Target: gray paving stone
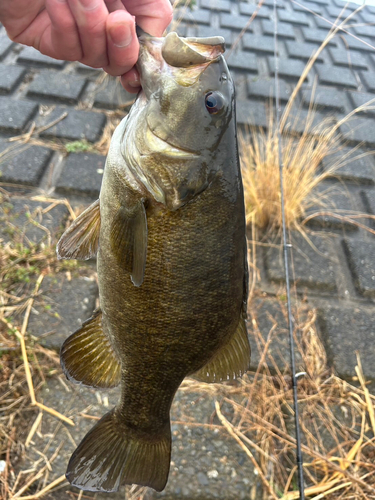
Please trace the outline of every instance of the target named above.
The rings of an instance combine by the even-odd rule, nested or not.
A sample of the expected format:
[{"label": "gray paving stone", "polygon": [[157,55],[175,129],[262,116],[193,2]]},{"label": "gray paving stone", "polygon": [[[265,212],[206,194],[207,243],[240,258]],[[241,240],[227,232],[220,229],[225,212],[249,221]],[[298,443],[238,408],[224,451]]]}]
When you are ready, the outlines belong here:
[{"label": "gray paving stone", "polygon": [[346,147],[324,158],[322,162],[323,168],[327,170],[334,166],[343,165],[336,169],[333,175],[347,182],[351,182],[364,185],[369,184],[375,184],[375,158],[371,155],[366,155],[366,152],[360,149],[354,151],[353,148]]},{"label": "gray paving stone", "polygon": [[362,73],[361,76],[361,80],[365,83],[365,87],[366,85],[368,91],[373,92],[375,92],[375,73],[371,72],[372,73]]},{"label": "gray paving stone", "polygon": [[318,185],[313,191],[311,195],[313,205],[307,211],[306,216],[311,217],[307,222],[308,227],[323,229],[336,229],[348,231],[357,231],[359,227],[342,218],[352,215],[356,215],[362,211],[359,206],[357,197],[352,195],[343,185],[334,184],[323,182]]},{"label": "gray paving stone", "polygon": [[53,126],[41,133],[41,137],[51,138],[55,138],[71,140],[78,140],[85,139],[90,142],[94,142],[99,139],[105,124],[106,118],[104,114],[91,111],[74,110],[70,108],[56,107],[52,112],[45,116],[40,117],[38,121],[38,125],[45,125],[53,122],[67,112],[68,113],[66,117]]},{"label": "gray paving stone", "polygon": [[0,32],[0,60],[2,60],[9,52],[13,45],[13,43],[3,31],[1,34]]},{"label": "gray paving stone", "polygon": [[315,19],[314,19],[316,24],[319,29],[329,31],[332,27],[332,23],[335,24],[336,22],[336,18],[329,18],[324,16],[323,18],[315,17]]},{"label": "gray paving stone", "polygon": [[94,277],[73,277],[70,282],[65,273],[61,272],[54,276],[49,276],[44,279],[40,288],[40,294],[34,304],[28,327],[28,332],[38,338],[47,347],[59,350],[62,344],[67,337],[81,326],[82,322],[91,316],[95,306],[95,302],[98,295],[97,285]]},{"label": "gray paving stone", "polygon": [[350,69],[346,68],[338,67],[325,64],[324,65],[318,64],[315,67],[319,77],[319,81],[321,84],[332,85],[340,87],[349,88],[358,88],[358,83],[353,73]]},{"label": "gray paving stone", "polygon": [[360,36],[364,36],[375,37],[375,26],[373,23],[370,25],[358,26],[354,26],[353,31],[354,29],[355,34],[359,35]]},{"label": "gray paving stone", "polygon": [[9,93],[14,90],[15,87],[21,82],[26,71],[23,67],[13,66],[2,64],[0,64],[0,93],[5,94]]},{"label": "gray paving stone", "polygon": [[[293,249],[293,266],[294,274],[291,278],[292,282],[297,284],[300,290],[304,287],[315,290],[320,290],[324,292],[334,291],[336,288],[336,284],[331,254],[327,239],[322,237],[311,235],[307,235],[313,244],[311,245],[299,234],[295,234],[292,239]],[[273,247],[267,248],[264,253],[267,276],[271,281],[279,283],[285,281],[283,262],[283,252],[280,244],[280,249]]]},{"label": "gray paving stone", "polygon": [[228,52],[226,57],[229,68],[232,68],[238,70],[242,70],[251,73],[258,73],[258,68],[257,59],[255,55],[248,52],[238,50],[232,53]]},{"label": "gray paving stone", "polygon": [[24,47],[17,59],[19,63],[42,67],[47,67],[59,69],[64,67],[66,62],[61,60],[58,60],[42,54],[37,50],[32,47]]},{"label": "gray paving stone", "polygon": [[[373,52],[373,42],[371,38],[365,37],[361,37],[361,41],[348,35],[342,35],[344,42],[345,46],[347,46],[352,50],[365,51],[369,52]],[[367,42],[368,45],[366,45]]]},{"label": "gray paving stone", "polygon": [[[273,0],[264,0],[263,3],[263,5],[270,7],[272,10],[274,6],[274,4]],[[277,5],[276,7],[279,9],[284,9],[285,7],[285,2],[282,0],[278,0]],[[253,3],[257,3],[256,1]]]},{"label": "gray paving stone", "polygon": [[231,30],[222,28],[220,29],[210,26],[199,26],[196,28],[197,36],[200,37],[208,37],[215,36],[219,35],[224,37],[226,46],[230,47],[232,43],[232,34]]},{"label": "gray paving stone", "polygon": [[[338,6],[338,7],[331,5],[330,4],[327,8],[327,12],[328,12],[330,16],[337,18],[339,15],[341,21],[343,20],[351,13],[352,9],[349,9],[344,2],[343,2],[342,6]],[[343,8],[346,7],[345,9]]]},{"label": "gray paving stone", "polygon": [[329,4],[330,0],[314,0],[314,3],[321,5],[325,5],[324,6],[328,4]]},{"label": "gray paving stone", "polygon": [[96,88],[94,95],[94,106],[96,107],[108,109],[130,109],[132,103],[134,102],[136,95],[128,92],[123,88],[118,78],[108,77],[100,86]]},{"label": "gray paving stone", "polygon": [[[285,79],[293,81],[298,81],[306,65],[301,61],[297,60],[283,59],[280,58],[278,61],[278,74]],[[275,75],[275,62],[274,57],[268,57],[268,62],[270,70],[271,75]]]},{"label": "gray paving stone", "polygon": [[350,68],[359,69],[365,69],[365,70],[369,68],[369,63],[367,59],[364,55],[355,53],[356,54],[351,54],[349,50],[338,48],[340,49],[328,48],[329,52],[332,58],[335,65],[342,66]]},{"label": "gray paving stone", "polygon": [[[353,11],[357,9],[358,8],[358,4],[353,2],[343,2],[343,0],[333,0],[333,3],[338,7],[342,9],[345,6],[347,10]],[[368,7],[366,5],[365,8],[364,12],[366,12]]]},{"label": "gray paving stone", "polygon": [[44,171],[48,164],[53,152],[52,150],[38,146],[22,145],[5,153],[5,150],[9,148],[10,143],[4,141],[0,141],[0,152],[4,152],[4,156],[0,160],[0,178],[2,182],[26,185],[27,186],[37,186],[42,176]]},{"label": "gray paving stone", "polygon": [[240,125],[250,125],[258,127],[268,127],[267,113],[266,108],[264,104],[260,102],[242,101],[237,101],[236,106],[236,111],[237,123]]},{"label": "gray paving stone", "polygon": [[323,110],[344,112],[350,108],[348,98],[348,93],[344,91],[336,89],[321,87],[317,87],[314,91],[314,93],[312,89],[307,89],[303,91],[302,97],[302,101],[305,106],[309,106],[311,101],[316,109]]},{"label": "gray paving stone", "polygon": [[[302,30],[303,36],[306,42],[311,42],[320,44],[324,41],[326,37],[326,33],[323,31],[319,29],[311,28],[307,28],[303,27]],[[337,46],[337,42],[336,38],[333,38],[329,43],[329,45]]]},{"label": "gray paving stone", "polygon": [[364,118],[355,118],[345,123],[340,126],[340,131],[343,135],[345,140],[346,140],[350,143],[363,143],[364,145],[372,147],[375,146],[375,129],[373,125],[373,120]]},{"label": "gray paving stone", "polygon": [[360,113],[362,113],[366,114],[368,116],[374,117],[375,115],[375,96],[374,94],[354,92],[350,92],[349,95],[352,102],[355,108],[362,106],[371,101],[373,102],[368,106],[368,109],[367,109]]},{"label": "gray paving stone", "polygon": [[274,43],[273,38],[249,34],[245,34],[242,39],[243,48],[246,50],[249,50],[255,53],[266,54],[274,54]]},{"label": "gray paving stone", "polygon": [[50,71],[43,71],[36,76],[36,77],[30,85],[28,89],[27,96],[36,97],[49,100],[55,102],[77,103],[87,83],[87,79],[80,76],[70,74],[66,74]]},{"label": "gray paving stone", "polygon": [[[273,79],[256,79],[251,76],[247,76],[247,94],[249,98],[260,98],[264,99],[269,103],[271,98],[273,99],[275,92],[275,83]],[[279,84],[280,102],[287,102],[291,94],[291,90],[288,84],[286,84],[283,80],[279,80]]]},{"label": "gray paving stone", "polygon": [[209,25],[211,21],[211,13],[209,10],[201,9],[193,10],[185,9],[185,12],[183,17],[182,18],[183,21],[190,24],[192,23],[195,24],[202,24]]},{"label": "gray paving stone", "polygon": [[38,109],[38,105],[27,101],[13,100],[7,97],[0,97],[0,130],[14,133],[23,131],[26,126]]},{"label": "gray paving stone", "polygon": [[[286,41],[287,53],[290,58],[301,59],[305,61],[308,61],[312,55],[312,54],[316,52],[319,46],[318,44],[306,43],[301,44],[294,41]],[[322,55],[319,55],[316,60],[318,62],[323,62]]]},{"label": "gray paving stone", "polygon": [[309,26],[309,23],[307,15],[303,13],[286,11],[287,10],[281,10],[278,12],[279,20],[281,21],[295,25],[299,26],[303,25],[305,26]]},{"label": "gray paving stone", "polygon": [[310,135],[320,135],[322,131],[328,126],[334,124],[336,120],[334,116],[327,117],[327,115],[316,110],[312,115],[309,110],[303,109],[295,109],[294,107],[291,111],[286,122],[285,128],[285,132],[288,132],[292,134],[301,134],[306,133]]},{"label": "gray paving stone", "polygon": [[[284,39],[295,39],[295,34],[294,27],[290,24],[278,22],[278,37]],[[274,32],[274,22],[270,21],[262,20],[261,22],[263,34],[267,36],[273,36]]]},{"label": "gray paving stone", "polygon": [[[68,211],[65,205],[61,204],[57,205],[47,212],[42,212],[52,204],[50,203],[33,201],[27,198],[16,197],[12,197],[8,200],[0,204],[0,238],[5,242],[11,241],[16,242],[24,242],[24,238],[33,243],[38,244],[44,241],[48,241],[49,235],[52,242],[56,242],[56,237],[60,236],[62,232],[64,222],[68,215]],[[49,234],[44,230],[39,226],[42,226],[49,231]]]},{"label": "gray paving stone", "polygon": [[[220,17],[220,26],[224,28],[227,28],[240,31],[244,28],[249,21],[249,17],[243,16],[239,16],[227,14],[221,14]],[[246,32],[251,32],[254,30],[253,29],[252,25],[248,25]]]},{"label": "gray paving stone", "polygon": [[60,194],[69,195],[79,194],[97,198],[99,194],[105,162],[105,157],[94,154],[81,154],[71,153],[64,162],[61,174],[56,184],[56,192]]},{"label": "gray paving stone", "polygon": [[366,297],[375,297],[375,242],[356,240],[346,238],[343,241],[344,248],[356,287],[361,294]]},{"label": "gray paving stone", "polygon": [[202,8],[209,9],[214,11],[231,12],[232,8],[231,6],[231,2],[228,0],[200,0],[200,5]]},{"label": "gray paving stone", "polygon": [[[246,15],[248,16],[252,16],[257,9],[257,5],[252,5],[245,2],[240,2],[239,6],[240,14]],[[259,19],[266,18],[264,19],[269,19],[270,17],[270,9],[269,9],[263,4],[255,16]]]},{"label": "gray paving stone", "polygon": [[292,4],[293,11],[294,10],[300,12],[306,13],[306,9],[303,7],[305,7],[317,14],[322,14],[323,10],[321,6],[317,5],[317,3],[309,2],[303,1],[305,2],[298,2],[302,5]]}]

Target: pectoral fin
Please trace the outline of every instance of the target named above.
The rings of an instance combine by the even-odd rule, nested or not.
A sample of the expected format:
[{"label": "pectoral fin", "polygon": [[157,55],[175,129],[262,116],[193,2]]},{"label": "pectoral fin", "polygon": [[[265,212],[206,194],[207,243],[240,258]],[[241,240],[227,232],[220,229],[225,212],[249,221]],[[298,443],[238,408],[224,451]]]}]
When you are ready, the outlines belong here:
[{"label": "pectoral fin", "polygon": [[116,354],[102,328],[102,312],[98,309],[89,320],[83,323],[82,327],[70,336],[64,343],[61,349],[60,356],[62,368],[67,378],[76,383],[80,383],[89,387],[104,388],[116,387],[120,382],[121,370],[121,366]]},{"label": "pectoral fin", "polygon": [[197,372],[192,375],[194,379],[208,383],[213,382],[217,382],[233,380],[239,377],[245,373],[249,367],[250,363],[250,348],[245,321],[242,317],[235,332],[228,342],[218,351],[213,359]]},{"label": "pectoral fin", "polygon": [[142,200],[139,200],[136,204],[131,207],[120,207],[114,218],[110,231],[111,247],[117,259],[118,263],[128,271],[135,286],[140,286],[143,282],[146,263],[147,249],[147,220],[145,208]]},{"label": "pectoral fin", "polygon": [[97,252],[99,243],[100,221],[100,215],[99,198],[76,218],[69,228],[64,232],[57,245],[57,255],[58,259],[81,259],[86,260],[95,256]]}]

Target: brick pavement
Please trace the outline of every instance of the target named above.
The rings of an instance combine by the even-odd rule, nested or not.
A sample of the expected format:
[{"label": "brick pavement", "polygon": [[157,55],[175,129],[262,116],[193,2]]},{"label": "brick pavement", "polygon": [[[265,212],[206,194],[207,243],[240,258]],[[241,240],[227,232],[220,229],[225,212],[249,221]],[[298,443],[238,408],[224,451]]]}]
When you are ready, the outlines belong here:
[{"label": "brick pavement", "polygon": [[[113,110],[126,111],[133,96],[128,94],[112,79],[103,80],[102,72],[80,64],[54,60],[33,50],[11,43],[0,27],[0,182],[15,197],[9,201],[22,216],[13,220],[16,228],[25,224],[21,209],[28,202],[19,196],[43,193],[53,197],[68,197],[73,205],[87,205],[98,196],[105,158],[89,151],[65,153],[54,146],[81,141],[88,147],[100,138]],[[320,333],[327,349],[330,365],[343,377],[353,377],[356,349],[361,354],[365,375],[373,380],[375,371],[374,325],[375,269],[375,239],[373,234],[328,214],[313,219],[310,224],[315,249],[299,236],[293,236],[294,252],[294,276],[298,297],[318,308]],[[345,34],[335,37],[322,52],[299,95],[297,104],[306,112],[311,100],[318,110],[317,121],[333,114],[337,121],[355,108],[375,98],[375,23],[375,7],[367,7],[352,18],[350,31],[366,43]],[[234,52],[227,51],[227,57],[237,88],[237,116],[239,127],[248,124],[267,127],[266,114],[273,91],[274,60],[272,0],[265,0],[259,12]],[[319,188],[327,193],[327,210],[342,215],[360,213],[375,216],[375,157],[368,154],[375,145],[374,109],[356,115],[351,122],[339,128],[350,161]],[[293,1],[281,0],[278,6],[278,16],[281,102],[287,101],[308,59],[324,39],[331,25],[340,13],[344,4],[338,0]],[[257,4],[234,0],[198,0],[196,9],[184,14],[179,32],[188,36],[224,35],[229,49],[254,11]],[[276,308],[272,295],[278,292],[284,279],[280,251],[273,247],[259,250],[257,263],[261,277],[260,288],[271,297],[263,305],[263,314]],[[210,499],[221,494],[215,485],[215,474],[207,475],[207,466],[202,462],[202,474],[197,478],[187,476],[186,485],[191,480],[191,486],[181,490],[173,481],[167,492],[154,498],[198,498],[202,487]],[[74,328],[75,318],[86,319],[95,303],[97,292],[94,282],[78,280],[72,284],[78,306],[67,324],[61,327],[65,333]],[[32,124],[43,128],[40,135],[46,144],[27,146],[9,152],[8,138],[27,132]],[[36,335],[59,329],[59,323],[45,312],[42,304],[30,319]],[[57,304],[59,295],[65,293],[47,281],[42,287],[42,300]],[[61,334],[47,336],[45,341],[56,348],[61,341]],[[280,364],[287,358],[287,344],[282,342]],[[265,337],[269,328],[267,321],[260,321]],[[254,344],[253,366],[260,359]],[[54,216],[60,225],[64,214],[60,211]],[[229,483],[234,472],[222,472]],[[249,498],[243,489],[236,498]],[[235,474],[250,474],[240,468]],[[312,86],[315,81],[317,85],[312,99]],[[6,242],[9,232],[0,235]],[[358,6],[350,4],[348,13]],[[325,169],[332,158],[322,163]],[[297,127],[295,133],[301,133],[303,129]],[[311,11],[321,15],[324,19],[315,16]],[[349,150],[358,147],[355,153]]]}]

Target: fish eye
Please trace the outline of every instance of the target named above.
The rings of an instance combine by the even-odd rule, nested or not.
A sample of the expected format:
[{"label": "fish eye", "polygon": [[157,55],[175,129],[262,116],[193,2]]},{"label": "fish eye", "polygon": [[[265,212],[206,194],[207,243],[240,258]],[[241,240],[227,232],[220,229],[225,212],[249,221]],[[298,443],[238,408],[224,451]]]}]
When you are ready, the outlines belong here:
[{"label": "fish eye", "polygon": [[224,97],[218,92],[208,92],[205,97],[205,104],[206,108],[210,114],[216,114],[220,112],[224,106]]}]

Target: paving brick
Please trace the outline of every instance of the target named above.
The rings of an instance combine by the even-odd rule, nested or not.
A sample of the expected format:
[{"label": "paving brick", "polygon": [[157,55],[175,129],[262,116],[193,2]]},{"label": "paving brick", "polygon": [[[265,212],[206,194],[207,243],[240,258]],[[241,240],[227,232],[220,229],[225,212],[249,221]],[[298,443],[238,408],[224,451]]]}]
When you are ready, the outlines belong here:
[{"label": "paving brick", "polygon": [[348,8],[348,6],[343,1],[342,6],[340,6],[336,7],[330,4],[327,8],[327,12],[328,12],[330,16],[337,18],[340,16],[340,21],[344,20],[349,14],[351,14],[352,9]]},{"label": "paving brick", "polygon": [[[342,9],[345,6],[347,10],[353,11],[357,9],[358,8],[358,4],[353,2],[345,2],[342,0],[333,0],[333,3],[338,7]],[[365,11],[367,10],[367,7],[366,6]]]},{"label": "paving brick", "polygon": [[[278,37],[288,39],[295,39],[295,34],[294,27],[290,24],[278,22]],[[269,36],[274,36],[274,25],[273,21],[262,20],[261,22],[263,34]]]},{"label": "paving brick", "polygon": [[243,48],[251,51],[255,53],[265,54],[274,54],[274,43],[273,38],[249,34],[245,34],[242,39]]},{"label": "paving brick", "polygon": [[[240,14],[246,15],[248,16],[252,16],[257,9],[257,5],[251,5],[247,3],[243,2],[240,2],[239,6]],[[270,17],[270,9],[269,9],[263,4],[255,16],[259,19],[266,18],[264,19],[269,19]]]},{"label": "paving brick", "polygon": [[97,199],[100,190],[105,162],[105,157],[94,154],[79,154],[71,153],[64,162],[61,174],[56,184],[56,192],[60,194],[68,195],[74,195],[76,194],[89,196]]},{"label": "paving brick", "polygon": [[[336,289],[336,284],[334,274],[334,268],[330,256],[330,250],[326,239],[318,236],[309,235],[312,245],[305,240],[300,234],[294,234],[292,239],[293,249],[293,265],[294,274],[291,278],[292,282],[296,283],[298,287],[304,287],[328,292]],[[283,252],[280,244],[280,248],[273,246],[266,249],[264,253],[267,276],[271,281],[279,283],[285,281],[283,261]]]},{"label": "paving brick", "polygon": [[355,214],[357,214],[361,211],[361,207],[359,206],[357,197],[352,195],[344,186],[326,182],[318,184],[311,194],[313,206],[309,207],[306,213],[306,217],[311,217],[307,222],[308,227],[323,229],[336,229],[348,231],[359,231],[357,226],[342,218]]},{"label": "paving brick", "polygon": [[369,25],[361,26],[354,26],[353,31],[354,29],[355,34],[359,35],[360,36],[364,36],[375,37],[375,25],[373,24]]},{"label": "paving brick", "polygon": [[231,30],[222,28],[220,29],[215,28],[210,26],[198,26],[196,29],[198,38],[199,37],[208,37],[215,36],[219,35],[224,37],[226,46],[230,47],[232,43],[232,34]]},{"label": "paving brick", "polygon": [[350,109],[349,101],[347,97],[348,93],[344,91],[336,89],[330,88],[321,87],[317,87],[314,91],[314,93],[312,89],[307,89],[303,91],[302,98],[303,104],[307,106],[312,102],[314,106],[317,109],[329,111],[333,110],[343,112]]},{"label": "paving brick", "polygon": [[56,72],[46,71],[39,73],[30,85],[28,90],[27,95],[44,99],[69,103],[77,103],[87,83],[87,79],[80,76],[69,74],[63,74]]},{"label": "paving brick", "polygon": [[310,110],[300,109],[292,109],[286,123],[285,127],[285,131],[294,134],[298,134],[306,133],[312,135],[320,135],[322,131],[335,121],[335,117],[330,117],[329,121],[326,115],[318,111],[316,111],[311,115]]},{"label": "paving brick", "polygon": [[66,62],[61,60],[54,59],[48,56],[42,54],[37,50],[32,47],[25,47],[17,58],[17,62],[24,64],[27,64],[35,66],[44,67],[56,68],[57,69],[63,68]]},{"label": "paving brick", "polygon": [[[254,79],[254,77],[248,76],[247,81],[247,94],[249,98],[260,98],[264,99],[268,102],[274,97],[275,91],[275,84],[274,79]],[[291,94],[291,90],[289,85],[282,80],[279,80],[279,86],[280,102],[287,102]]]},{"label": "paving brick", "polygon": [[[329,31],[332,27],[332,23],[334,23],[335,25],[336,18],[330,18],[322,17],[324,18],[315,17],[315,23],[320,30],[325,30]],[[326,22],[329,21],[331,22]]]},{"label": "paving brick", "polygon": [[34,303],[28,326],[29,333],[41,339],[42,343],[48,347],[58,350],[67,337],[81,326],[82,322],[89,318],[95,308],[95,303],[98,293],[97,285],[93,277],[89,279],[83,277],[73,278],[69,282],[64,272],[62,272],[54,276],[47,276],[43,281],[40,288],[40,294]]},{"label": "paving brick", "polygon": [[358,88],[358,83],[353,73],[350,69],[328,65],[328,64],[320,65],[322,64],[316,64],[315,68],[318,74],[320,84],[327,85],[332,85],[340,87],[349,88]]},{"label": "paving brick", "polygon": [[367,107],[370,109],[365,110],[359,114],[366,114],[366,115],[371,117],[375,117],[375,96],[374,94],[354,92],[351,92],[347,95],[349,95],[354,106],[354,108],[356,108],[364,105],[370,101],[372,101],[370,105]]},{"label": "paving brick", "polygon": [[[360,40],[352,37],[348,35],[342,35],[344,42],[345,46],[348,46],[349,49],[354,50],[362,51],[373,52],[373,48],[374,44],[371,38],[365,37],[361,37],[361,39]],[[367,42],[365,43],[362,42]]]},{"label": "paving brick", "polygon": [[374,147],[375,145],[375,133],[374,122],[369,118],[356,118],[349,121],[350,122],[345,123],[340,126],[340,131],[343,135],[346,140],[351,143],[362,143],[367,146]]},{"label": "paving brick", "polygon": [[[291,80],[298,81],[305,67],[305,65],[302,61],[296,60],[282,59],[278,59],[278,74],[285,79]],[[275,75],[275,62],[274,57],[268,57],[268,62],[270,70],[271,75]]]},{"label": "paving brick", "polygon": [[12,47],[13,45],[13,43],[3,31],[1,34],[0,32],[0,60],[2,60],[8,53]]},{"label": "paving brick", "polygon": [[367,88],[367,90],[371,92],[375,92],[375,73],[371,72],[372,73],[362,73],[361,75],[361,79],[364,83]]},{"label": "paving brick", "polygon": [[94,96],[94,106],[96,107],[110,109],[122,109],[126,110],[130,108],[136,97],[136,95],[128,92],[123,88],[119,79],[117,78],[111,77],[106,79],[100,86],[96,88]]},{"label": "paving brick", "polygon": [[[365,191],[366,190],[361,191],[361,198],[367,212],[372,215],[374,216],[375,214],[375,191],[374,189],[370,189]],[[375,160],[372,156],[372,168],[373,166],[372,175],[372,181],[374,181],[375,173]],[[370,225],[372,229],[375,229],[375,220],[373,219],[371,220],[370,221]]]},{"label": "paving brick", "polygon": [[306,14],[302,13],[286,11],[287,10],[280,10],[278,14],[279,18],[279,20],[288,23],[299,26],[303,25],[305,26],[309,26],[309,22]]},{"label": "paving brick", "polygon": [[361,156],[366,154],[366,152],[360,149],[353,150],[353,148],[345,147],[323,159],[322,165],[325,170],[329,169],[333,166],[339,166],[335,171],[333,175],[347,182],[352,182],[356,184],[375,184],[375,158],[369,155],[358,158]]},{"label": "paving brick", "polygon": [[236,107],[236,111],[237,123],[240,125],[252,125],[258,127],[262,127],[266,128],[268,125],[267,115],[267,111],[265,106],[262,102],[241,101],[237,101]]},{"label": "paving brick", "polygon": [[330,0],[314,0],[314,3],[321,5],[325,5],[324,6],[328,4],[329,4]]},{"label": "paving brick", "polygon": [[340,303],[336,305],[325,304],[319,311],[319,322],[320,328],[324,336],[324,341],[326,345],[329,363],[333,366],[341,377],[350,378],[355,374],[355,367],[357,364],[356,351],[359,351],[364,373],[366,379],[374,379],[375,367],[374,345],[375,341],[375,332],[374,328],[375,316],[374,307],[368,308],[345,303]]},{"label": "paving brick", "polygon": [[322,14],[323,10],[321,6],[317,5],[317,3],[307,2],[298,2],[302,5],[292,4],[293,11],[294,10],[300,12],[306,13],[307,12],[305,8],[309,9],[315,13],[320,14]]},{"label": "paving brick", "polygon": [[[273,10],[274,5],[274,1],[272,0],[264,0],[263,3],[263,5],[270,7]],[[284,9],[285,7],[285,2],[282,0],[278,0],[277,3],[277,8],[280,9]],[[253,2],[256,3],[258,2]]]},{"label": "paving brick", "polygon": [[37,104],[26,101],[16,100],[12,100],[7,97],[0,97],[0,130],[12,132],[19,132],[23,130],[36,112],[38,108]]},{"label": "paving brick", "polygon": [[[302,30],[303,36],[306,42],[311,42],[320,44],[324,41],[326,37],[326,33],[323,31],[319,29],[311,28],[307,28],[303,27]],[[337,42],[336,38],[333,38],[329,43],[329,45],[332,45],[337,46]]]},{"label": "paving brick", "polygon": [[214,11],[231,12],[232,8],[231,6],[231,2],[228,0],[201,0],[199,5],[203,8],[209,9]]},{"label": "paving brick", "polygon": [[367,59],[364,55],[355,53],[356,54],[351,54],[349,50],[338,48],[327,48],[332,58],[335,65],[342,66],[350,68],[359,69],[368,69],[369,63]]},{"label": "paving brick", "polygon": [[[312,54],[316,52],[319,46],[318,44],[306,43],[301,44],[294,41],[286,41],[287,53],[290,58],[300,59],[306,61],[308,61],[312,55]],[[325,61],[320,54],[316,60],[317,63]]]},{"label": "paving brick", "polygon": [[57,107],[50,113],[46,116],[39,117],[38,125],[46,125],[61,117],[64,113],[68,113],[66,117],[53,126],[41,133],[41,137],[51,138],[55,138],[71,140],[78,140],[85,139],[90,142],[94,142],[99,139],[105,124],[106,118],[104,114],[88,111],[75,110],[70,108]]},{"label": "paving brick", "polygon": [[[243,16],[239,16],[227,14],[221,14],[220,17],[220,26],[224,28],[229,28],[235,30],[241,31],[246,25],[249,21],[249,17]],[[252,26],[250,25],[249,25],[246,30],[248,32],[252,32],[253,30]]]},{"label": "paving brick", "polygon": [[375,297],[375,242],[363,241],[356,239],[351,239],[347,238],[343,240],[344,248],[353,277],[356,286],[358,290],[363,296],[370,297]]},{"label": "paving brick", "polygon": [[[52,239],[52,243],[56,243],[57,238],[61,235],[65,219],[67,219],[69,213],[67,207],[61,203],[44,213],[42,211],[51,205],[51,203],[33,201],[27,198],[13,197],[7,201],[0,204],[0,238],[5,242],[13,241],[19,243],[24,242],[25,237],[30,242],[37,244],[48,240],[49,235]],[[49,233],[42,229],[42,225]]]},{"label": "paving brick", "polygon": [[253,73],[257,73],[258,71],[257,59],[255,55],[250,53],[237,50],[232,53],[227,52],[227,60],[229,68],[232,68],[238,70],[243,70],[247,72]]},{"label": "paving brick", "polygon": [[2,182],[26,185],[29,186],[37,186],[52,155],[52,151],[44,147],[24,145],[11,150],[6,153],[5,152],[9,147],[10,143],[1,140],[0,145],[0,152],[4,152],[4,155],[0,160],[0,178]]},{"label": "paving brick", "polygon": [[24,68],[16,66],[11,66],[3,64],[0,64],[0,93],[4,94],[9,93],[20,83],[22,79],[26,72]]},{"label": "paving brick", "polygon": [[211,21],[211,12],[208,10],[203,9],[191,10],[185,9],[185,12],[182,19],[185,22],[191,24],[191,23],[196,24],[202,24],[209,25]]}]

